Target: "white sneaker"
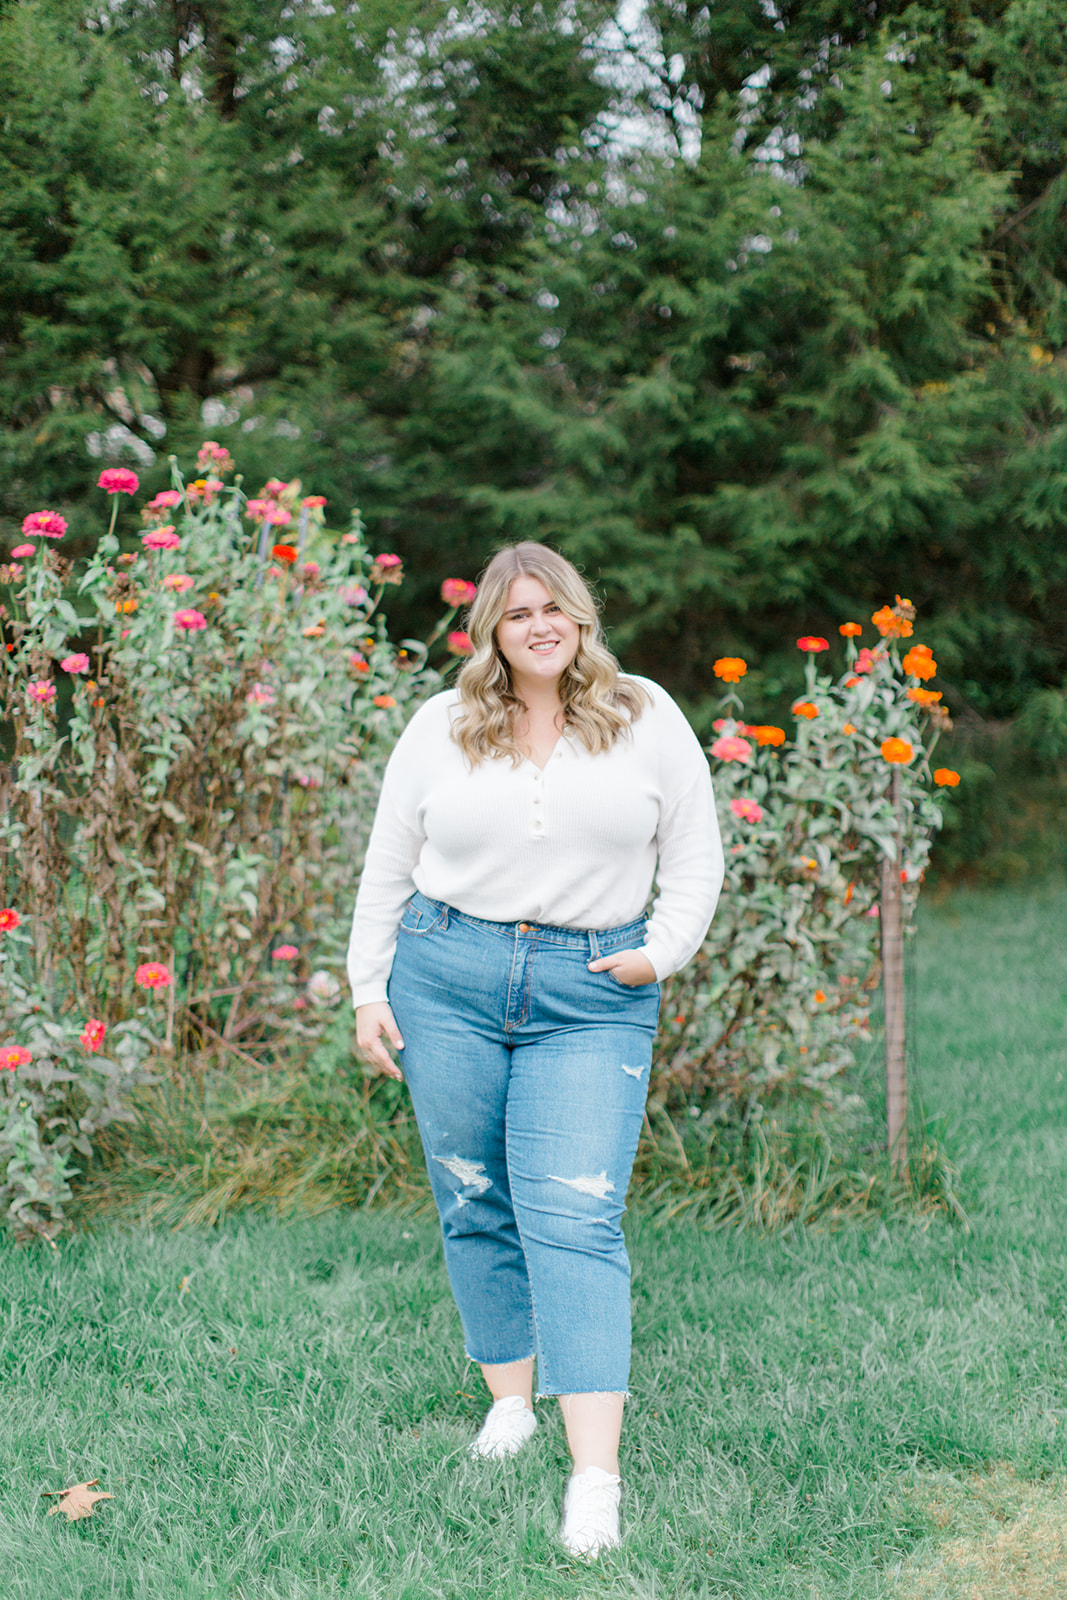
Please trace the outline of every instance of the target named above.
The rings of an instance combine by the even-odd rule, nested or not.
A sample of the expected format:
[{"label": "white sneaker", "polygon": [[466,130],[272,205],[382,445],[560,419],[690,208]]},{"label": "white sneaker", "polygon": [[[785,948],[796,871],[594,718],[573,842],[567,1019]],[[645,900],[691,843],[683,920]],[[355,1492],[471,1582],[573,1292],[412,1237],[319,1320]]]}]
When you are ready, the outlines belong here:
[{"label": "white sneaker", "polygon": [[571,1555],[594,1561],[603,1549],[619,1546],[619,1508],[621,1485],[620,1477],[594,1466],[570,1477],[564,1500],[561,1541]]},{"label": "white sneaker", "polygon": [[470,1456],[477,1458],[502,1459],[515,1455],[531,1437],[537,1426],[537,1418],[521,1396],[507,1396],[496,1401],[488,1412],[480,1432],[469,1448]]}]

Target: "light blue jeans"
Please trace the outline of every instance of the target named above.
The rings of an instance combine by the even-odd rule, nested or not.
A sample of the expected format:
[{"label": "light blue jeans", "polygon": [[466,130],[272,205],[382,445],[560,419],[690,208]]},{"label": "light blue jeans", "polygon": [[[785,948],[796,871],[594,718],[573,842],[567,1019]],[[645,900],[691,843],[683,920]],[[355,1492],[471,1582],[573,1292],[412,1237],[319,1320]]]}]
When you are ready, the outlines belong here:
[{"label": "light blue jeans", "polygon": [[485,922],[416,893],[403,915],[388,998],[405,1044],[400,1060],[411,1093],[441,1223],[448,1274],[463,1325],[467,1354],[480,1364],[507,1364],[537,1356],[539,1394],[626,1393],[630,1361],[629,1264],[620,1223],[642,1121],[659,1003],[659,985],[626,988],[608,973],[589,973],[588,961],[644,942],[644,920],[605,932]]}]

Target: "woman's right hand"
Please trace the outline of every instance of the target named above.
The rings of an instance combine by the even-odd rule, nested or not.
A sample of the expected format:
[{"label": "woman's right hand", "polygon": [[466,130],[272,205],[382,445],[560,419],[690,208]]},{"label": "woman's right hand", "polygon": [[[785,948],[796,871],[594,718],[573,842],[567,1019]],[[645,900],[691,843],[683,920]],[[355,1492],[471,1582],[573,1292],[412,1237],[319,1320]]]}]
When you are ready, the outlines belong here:
[{"label": "woman's right hand", "polygon": [[381,1071],[384,1075],[402,1082],[403,1073],[386,1048],[383,1037],[397,1050],[404,1049],[403,1041],[390,1006],[386,1002],[364,1004],[356,1009],[357,1051],[365,1062]]}]

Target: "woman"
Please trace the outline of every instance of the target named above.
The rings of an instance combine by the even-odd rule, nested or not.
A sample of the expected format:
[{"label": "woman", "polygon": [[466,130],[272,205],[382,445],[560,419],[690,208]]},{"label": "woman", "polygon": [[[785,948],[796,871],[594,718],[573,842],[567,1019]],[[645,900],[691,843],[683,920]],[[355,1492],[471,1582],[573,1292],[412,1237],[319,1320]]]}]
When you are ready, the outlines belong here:
[{"label": "woman", "polygon": [[[595,600],[573,566],[544,545],[523,543],[496,554],[483,576],[468,621],[473,647],[454,689],[433,697],[414,715],[389,761],[356,904],[348,962],[362,1057],[395,1079],[402,1075],[386,1046],[396,1049],[412,1094],[469,1357],[479,1363],[494,1402],[471,1452],[496,1459],[517,1452],[533,1434],[532,1373],[536,1354],[540,1396],[559,1395],[573,1464],[560,1536],[570,1553],[590,1558],[618,1543],[619,1443],[630,1356],[629,1264],[619,1222],[643,1116],[662,979],[690,959],[704,939],[722,882],[723,860],[707,762],[685,718],[661,687],[623,675],[601,641]],[[659,891],[649,920],[643,914],[655,873]]]}]

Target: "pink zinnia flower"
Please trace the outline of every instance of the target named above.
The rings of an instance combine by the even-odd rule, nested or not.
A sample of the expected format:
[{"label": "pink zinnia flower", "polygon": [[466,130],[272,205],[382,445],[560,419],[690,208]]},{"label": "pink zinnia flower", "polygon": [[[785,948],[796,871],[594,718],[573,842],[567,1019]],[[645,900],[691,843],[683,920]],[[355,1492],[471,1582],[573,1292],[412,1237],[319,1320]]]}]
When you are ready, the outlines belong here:
[{"label": "pink zinnia flower", "polygon": [[82,673],[88,671],[90,666],[90,658],[85,652],[76,652],[60,660],[61,669],[70,673]]},{"label": "pink zinnia flower", "polygon": [[149,502],[144,509],[149,510],[173,510],[175,506],[181,506],[181,490],[161,490]]},{"label": "pink zinnia flower", "polygon": [[169,986],[172,980],[170,971],[164,964],[156,962],[149,962],[138,965],[134,975],[134,981],[141,987],[157,989]]},{"label": "pink zinnia flower", "polygon": [[35,679],[30,682],[27,692],[31,700],[42,705],[49,704],[55,699],[56,691],[54,684],[46,680]]},{"label": "pink zinnia flower", "polygon": [[35,547],[31,544],[22,544],[12,550],[11,555],[11,560],[17,560],[33,556],[35,553]]},{"label": "pink zinnia flower", "polygon": [[247,515],[256,521],[261,520],[265,517],[271,506],[272,502],[265,499],[254,498],[247,501],[245,510]]},{"label": "pink zinnia flower", "polygon": [[762,808],[752,798],[735,798],[730,801],[730,808],[736,818],[742,821],[755,824],[762,820],[764,814]]},{"label": "pink zinnia flower", "polygon": [[862,647],[859,651],[853,669],[856,674],[865,674],[871,672],[881,653],[873,651],[866,647]]},{"label": "pink zinnia flower", "polygon": [[207,624],[205,616],[198,610],[191,608],[176,611],[173,619],[176,627],[186,631],[197,631],[206,628]]},{"label": "pink zinnia flower", "polygon": [[32,1060],[31,1052],[23,1046],[7,1046],[0,1050],[0,1068],[13,1071],[19,1067],[27,1064]]},{"label": "pink zinnia flower", "polygon": [[288,962],[296,959],[299,953],[298,948],[292,945],[284,944],[274,949],[272,953],[272,959],[276,961],[281,961]]},{"label": "pink zinnia flower", "polygon": [[402,562],[400,557],[391,553],[384,553],[377,556],[372,565],[370,576],[372,582],[382,584],[398,584],[402,582],[403,576]]},{"label": "pink zinnia flower", "polygon": [[724,736],[716,740],[711,747],[711,754],[716,758],[723,761],[736,761],[750,764],[753,758],[753,747],[746,739],[734,736]]},{"label": "pink zinnia flower", "polygon": [[368,593],[366,589],[359,585],[343,587],[340,592],[340,598],[345,605],[354,606],[360,605],[367,601]]},{"label": "pink zinnia flower", "polygon": [[131,495],[136,492],[139,486],[139,480],[136,473],[129,469],[121,468],[103,470],[98,480],[98,486],[111,495],[122,493]]},{"label": "pink zinnia flower", "polygon": [[68,522],[56,512],[43,510],[28,515],[23,522],[21,531],[24,537],[34,535],[55,539],[61,538],[68,529]]},{"label": "pink zinnia flower", "polygon": [[214,465],[217,470],[224,471],[229,469],[233,463],[228,449],[217,442],[212,440],[208,440],[203,443],[198,452],[197,459],[197,465],[202,470]]},{"label": "pink zinnia flower", "polygon": [[448,633],[446,642],[448,651],[457,656],[463,657],[468,656],[472,653],[473,645],[469,634],[464,631],[459,630]]},{"label": "pink zinnia flower", "polygon": [[167,550],[180,548],[180,540],[173,525],[166,525],[142,535],[142,543],[146,548],[156,550]]},{"label": "pink zinnia flower", "polygon": [[0,932],[10,931],[20,925],[21,921],[20,914],[12,908],[5,908],[0,911]]},{"label": "pink zinnia flower", "polygon": [[194,586],[194,579],[188,574],[167,574],[163,579],[163,588],[170,590],[180,592],[186,591]]},{"label": "pink zinnia flower", "polygon": [[257,705],[264,705],[272,703],[275,699],[275,691],[271,687],[260,682],[255,682],[246,696],[247,702]]},{"label": "pink zinnia flower", "polygon": [[311,582],[319,578],[321,571],[320,565],[312,560],[303,564],[299,569],[299,575],[304,582]]},{"label": "pink zinnia flower", "polygon": [[106,1026],[102,1020],[92,1018],[87,1020],[79,1039],[84,1048],[91,1053],[97,1051],[103,1043],[106,1033]]},{"label": "pink zinnia flower", "polygon": [[444,581],[441,587],[441,597],[446,604],[452,607],[471,605],[477,593],[476,585],[465,580],[452,578]]},{"label": "pink zinnia flower", "polygon": [[4,576],[0,581],[7,582],[12,581],[22,575],[23,569],[22,565],[17,562],[13,561],[0,568]]}]

